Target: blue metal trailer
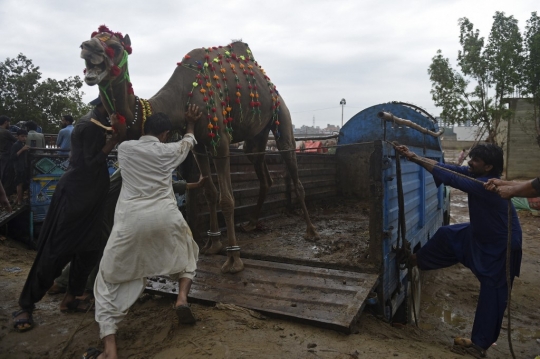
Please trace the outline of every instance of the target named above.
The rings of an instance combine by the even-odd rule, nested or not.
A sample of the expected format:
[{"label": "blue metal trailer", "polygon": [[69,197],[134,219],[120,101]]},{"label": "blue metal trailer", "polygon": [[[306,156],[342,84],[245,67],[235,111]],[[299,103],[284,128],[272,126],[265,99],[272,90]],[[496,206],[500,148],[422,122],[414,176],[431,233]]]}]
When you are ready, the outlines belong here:
[{"label": "blue metal trailer", "polygon": [[[418,311],[421,288],[420,273],[415,269],[411,277],[415,279],[413,285],[407,281],[407,270],[400,270],[397,265],[395,248],[398,240],[398,200],[396,154],[391,142],[395,141],[408,147],[417,154],[440,162],[444,161],[440,139],[420,132],[411,128],[394,124],[381,119],[378,115],[381,111],[391,112],[394,116],[409,120],[433,132],[439,131],[436,120],[420,108],[408,104],[395,102],[372,106],[356,114],[344,125],[339,134],[337,155],[341,170],[339,178],[348,183],[342,183],[341,188],[345,188],[345,193],[368,199],[371,203],[370,220],[370,256],[379,269],[379,283],[376,289],[379,313],[387,320],[392,320],[396,314],[407,316],[403,319],[411,320],[412,298],[414,296],[416,311]],[[436,187],[432,175],[417,164],[401,159],[401,170],[404,198],[404,212],[406,220],[406,239],[410,242],[413,253],[425,244],[440,226],[447,223],[449,219],[449,189],[443,186]]]}]

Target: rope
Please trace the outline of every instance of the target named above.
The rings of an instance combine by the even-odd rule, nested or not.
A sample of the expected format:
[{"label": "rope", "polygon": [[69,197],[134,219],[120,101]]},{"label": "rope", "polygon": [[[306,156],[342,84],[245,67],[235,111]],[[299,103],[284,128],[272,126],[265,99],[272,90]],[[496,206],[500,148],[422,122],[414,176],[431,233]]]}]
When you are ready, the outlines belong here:
[{"label": "rope", "polygon": [[[90,303],[87,309],[87,310],[82,317],[78,325],[72,333],[71,335],[66,342],[63,348],[62,349],[60,356],[61,357],[63,356],[65,351],[68,347],[72,341],[75,335],[79,330],[79,329],[83,329],[82,324],[86,318],[88,313],[92,309],[93,303],[92,304],[90,300]],[[83,326],[86,327],[94,322],[92,321]]]},{"label": "rope", "polygon": [[[297,151],[296,147],[295,149],[284,150],[272,151],[257,152],[249,153],[245,153],[231,154],[224,156],[218,156],[207,154],[197,152],[193,151],[194,154],[201,156],[208,157],[214,159],[220,159],[233,157],[248,156],[252,156],[269,154],[280,153],[284,153]],[[375,142],[372,141],[368,142],[354,143],[342,145],[323,146],[318,148],[334,148],[351,146],[356,145],[371,144]]]},{"label": "rope", "polygon": [[508,291],[507,302],[508,324],[508,331],[507,329],[509,347],[513,359],[517,359],[516,358],[513,347],[511,336],[511,298],[512,284],[510,272],[511,251],[512,227],[512,205],[511,200],[508,200],[508,238],[507,245],[506,268],[506,276]]},{"label": "rope", "polygon": [[[412,264],[408,259],[411,253],[410,247],[410,243],[406,238],[406,226],[405,209],[402,176],[400,155],[396,155],[396,162],[397,185],[398,199],[398,235],[396,247],[396,252],[401,252],[401,255],[396,256],[397,261],[401,259],[407,261],[408,277],[409,282],[411,285],[411,298],[412,304],[414,321],[417,328],[418,326],[418,321],[416,313],[416,307],[414,290],[415,291],[412,273]],[[398,284],[400,281],[399,275],[400,277],[399,270],[397,272],[398,280]],[[400,236],[401,238],[401,249],[400,246]],[[399,262],[398,267],[399,269]]]}]

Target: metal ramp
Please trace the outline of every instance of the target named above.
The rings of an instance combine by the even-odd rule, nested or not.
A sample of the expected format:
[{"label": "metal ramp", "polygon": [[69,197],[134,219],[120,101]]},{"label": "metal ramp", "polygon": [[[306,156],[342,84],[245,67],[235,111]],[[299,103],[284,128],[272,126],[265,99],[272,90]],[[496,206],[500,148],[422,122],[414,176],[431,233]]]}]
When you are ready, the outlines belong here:
[{"label": "metal ramp", "polygon": [[[249,259],[243,259],[245,270],[237,274],[222,274],[220,268],[226,258],[222,256],[200,257],[198,264],[197,275],[192,285],[189,297],[193,300],[214,303],[220,302],[233,304],[266,313],[284,317],[289,317],[315,325],[350,333],[365,304],[366,299],[377,283],[378,274],[361,273]],[[153,277],[148,280],[146,291],[155,294],[177,295],[177,283],[161,277]]]}]

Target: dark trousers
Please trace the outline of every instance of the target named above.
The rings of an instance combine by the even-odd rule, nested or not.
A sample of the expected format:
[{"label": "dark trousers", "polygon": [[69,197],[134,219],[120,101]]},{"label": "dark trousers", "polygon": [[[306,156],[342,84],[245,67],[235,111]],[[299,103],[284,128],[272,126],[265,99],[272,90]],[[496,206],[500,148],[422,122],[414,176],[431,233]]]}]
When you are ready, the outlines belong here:
[{"label": "dark trousers", "polygon": [[22,309],[29,310],[33,310],[35,303],[40,301],[53,284],[55,278],[61,274],[63,268],[71,261],[71,267],[68,290],[71,295],[79,296],[84,293],[86,281],[96,262],[99,258],[101,251],[97,250],[75,253],[61,253],[53,256],[50,246],[46,243],[41,243],[38,252],[19,299],[19,304]]},{"label": "dark trousers", "polygon": [[[487,350],[498,339],[507,302],[508,286],[505,284],[501,286],[496,286],[487,284],[480,281],[481,285],[471,337],[472,342],[482,348]],[[457,232],[449,227],[441,227],[429,241],[417,253],[417,261],[419,269],[424,270],[430,270],[448,267],[455,264],[460,263],[471,269],[472,263],[468,263],[468,255],[459,252],[465,247],[456,242],[470,240],[470,238],[459,238],[461,235],[466,236],[470,234],[465,231]],[[514,270],[511,270],[511,281],[513,282],[515,275]],[[521,251],[515,255],[521,259]]]}]

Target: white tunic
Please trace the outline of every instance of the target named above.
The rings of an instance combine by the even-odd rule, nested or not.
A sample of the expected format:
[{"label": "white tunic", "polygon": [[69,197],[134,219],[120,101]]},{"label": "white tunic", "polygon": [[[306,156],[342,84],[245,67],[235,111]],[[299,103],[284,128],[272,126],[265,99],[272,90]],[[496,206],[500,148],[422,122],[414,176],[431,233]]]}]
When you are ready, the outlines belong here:
[{"label": "white tunic", "polygon": [[105,281],[112,283],[119,283],[154,275],[166,275],[195,271],[198,258],[198,247],[193,239],[191,231],[178,208],[172,187],[172,173],[186,157],[196,143],[195,138],[189,133],[181,141],[174,143],[161,143],[155,136],[143,136],[138,140],[124,142],[118,146],[118,159],[122,177],[122,188],[116,208],[113,228],[107,243],[100,266]]}]

